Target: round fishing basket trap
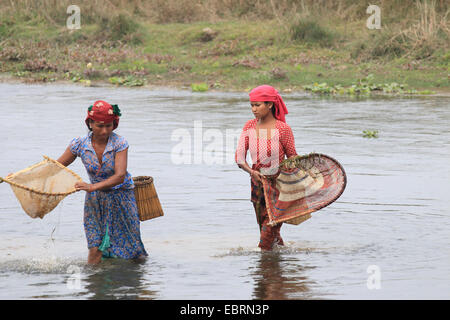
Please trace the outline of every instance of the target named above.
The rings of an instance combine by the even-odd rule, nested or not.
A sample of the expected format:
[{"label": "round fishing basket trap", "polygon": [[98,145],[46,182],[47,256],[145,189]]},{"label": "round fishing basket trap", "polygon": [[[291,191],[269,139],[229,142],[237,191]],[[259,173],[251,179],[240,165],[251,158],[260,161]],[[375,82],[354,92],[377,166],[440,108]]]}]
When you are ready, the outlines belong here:
[{"label": "round fishing basket trap", "polygon": [[345,189],[347,183],[347,179],[345,171],[341,164],[333,158],[324,154],[314,153],[304,155],[300,155],[284,160],[280,165],[279,175],[274,179],[263,179],[264,193],[268,215],[270,220],[269,225],[274,225],[283,222],[297,225],[305,221],[311,217],[311,213],[315,212],[331,204],[341,196]]},{"label": "round fishing basket trap", "polygon": [[162,207],[157,194],[153,181],[153,177],[149,176],[138,176],[133,178],[135,189],[134,187],[135,196],[139,214],[140,221],[144,221],[162,216],[163,216],[163,212]]}]

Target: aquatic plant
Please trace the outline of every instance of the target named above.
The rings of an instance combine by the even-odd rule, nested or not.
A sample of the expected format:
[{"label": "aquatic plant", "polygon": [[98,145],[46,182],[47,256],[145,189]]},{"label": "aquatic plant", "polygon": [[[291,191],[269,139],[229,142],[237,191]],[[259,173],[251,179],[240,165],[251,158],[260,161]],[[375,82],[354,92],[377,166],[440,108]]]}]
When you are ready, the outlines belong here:
[{"label": "aquatic plant", "polygon": [[205,83],[192,83],[191,86],[192,91],[195,92],[203,92],[208,91],[209,88],[207,84]]},{"label": "aquatic plant", "polygon": [[30,72],[28,71],[15,71],[17,72],[13,72],[12,74],[17,77],[24,77],[29,76]]},{"label": "aquatic plant", "polygon": [[125,77],[111,77],[110,76],[109,81],[111,84],[120,85],[132,87],[137,86],[143,86],[145,83],[145,81],[141,79],[133,77],[134,76],[129,76]]},{"label": "aquatic plant", "polygon": [[73,82],[78,82],[82,80],[82,76],[77,72],[69,71],[65,73],[65,78],[71,80]]},{"label": "aquatic plant", "polygon": [[363,137],[368,138],[378,138],[378,130],[363,130]]},{"label": "aquatic plant", "polygon": [[369,95],[374,92],[379,92],[391,94],[393,93],[398,94],[433,94],[434,92],[429,90],[419,91],[414,89],[406,90],[407,85],[395,82],[387,83],[373,83],[374,76],[370,73],[367,77],[359,79],[350,86],[348,87],[344,87],[338,84],[336,85],[328,85],[326,82],[322,83],[315,83],[311,85],[307,85],[303,87],[305,90],[310,91],[314,93],[325,94],[336,94],[359,95]]}]

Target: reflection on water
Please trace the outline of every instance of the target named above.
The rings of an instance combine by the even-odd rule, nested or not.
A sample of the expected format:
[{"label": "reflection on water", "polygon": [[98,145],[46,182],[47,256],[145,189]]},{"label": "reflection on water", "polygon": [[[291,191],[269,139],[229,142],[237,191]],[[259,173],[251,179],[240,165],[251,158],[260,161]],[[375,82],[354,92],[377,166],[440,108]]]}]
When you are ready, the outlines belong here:
[{"label": "reflection on water", "polygon": [[97,269],[91,274],[83,278],[84,289],[89,293],[88,299],[98,299],[102,300],[109,299],[127,299],[131,300],[142,299],[154,299],[157,295],[156,291],[149,290],[149,284],[145,279],[145,275],[149,273],[145,266],[145,261],[126,261],[119,259],[107,259],[99,266],[93,268]]},{"label": "reflection on water", "polygon": [[261,253],[258,259],[256,269],[251,273],[254,279],[255,285],[253,293],[253,298],[263,300],[280,300],[298,298],[308,298],[309,287],[308,286],[308,279],[305,275],[305,269],[301,266],[301,262],[294,256],[285,257],[281,251],[277,250],[273,252],[265,252]]}]

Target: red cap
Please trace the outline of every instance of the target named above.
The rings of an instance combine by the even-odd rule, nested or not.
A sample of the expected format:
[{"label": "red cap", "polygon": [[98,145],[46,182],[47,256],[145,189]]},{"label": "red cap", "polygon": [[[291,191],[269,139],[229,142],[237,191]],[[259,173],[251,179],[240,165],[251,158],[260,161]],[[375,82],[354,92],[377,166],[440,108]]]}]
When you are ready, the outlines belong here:
[{"label": "red cap", "polygon": [[97,100],[93,105],[88,108],[87,115],[85,122],[88,127],[89,127],[88,119],[103,123],[109,123],[113,122],[114,124],[113,130],[118,127],[120,112],[116,104],[117,111],[113,107],[113,106],[106,102],[101,100]]}]

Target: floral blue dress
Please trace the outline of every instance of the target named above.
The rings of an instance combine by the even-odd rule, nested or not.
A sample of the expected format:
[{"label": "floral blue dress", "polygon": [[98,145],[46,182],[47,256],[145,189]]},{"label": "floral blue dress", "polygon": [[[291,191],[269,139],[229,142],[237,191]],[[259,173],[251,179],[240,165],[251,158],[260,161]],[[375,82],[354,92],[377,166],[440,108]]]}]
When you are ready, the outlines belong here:
[{"label": "floral blue dress", "polygon": [[[84,227],[89,249],[95,247],[102,251],[104,257],[117,257],[127,259],[132,259],[148,255],[141,240],[140,231],[140,222],[134,192],[134,185],[131,175],[127,172],[124,182],[105,191],[97,191],[86,193],[84,209]],[[102,181],[111,177],[114,173],[115,156],[117,152],[125,150],[129,147],[128,142],[122,137],[113,132],[110,136],[106,147],[104,151],[101,166],[91,142],[92,131],[87,136],[75,138],[69,144],[70,151],[82,160],[92,184]]]}]

